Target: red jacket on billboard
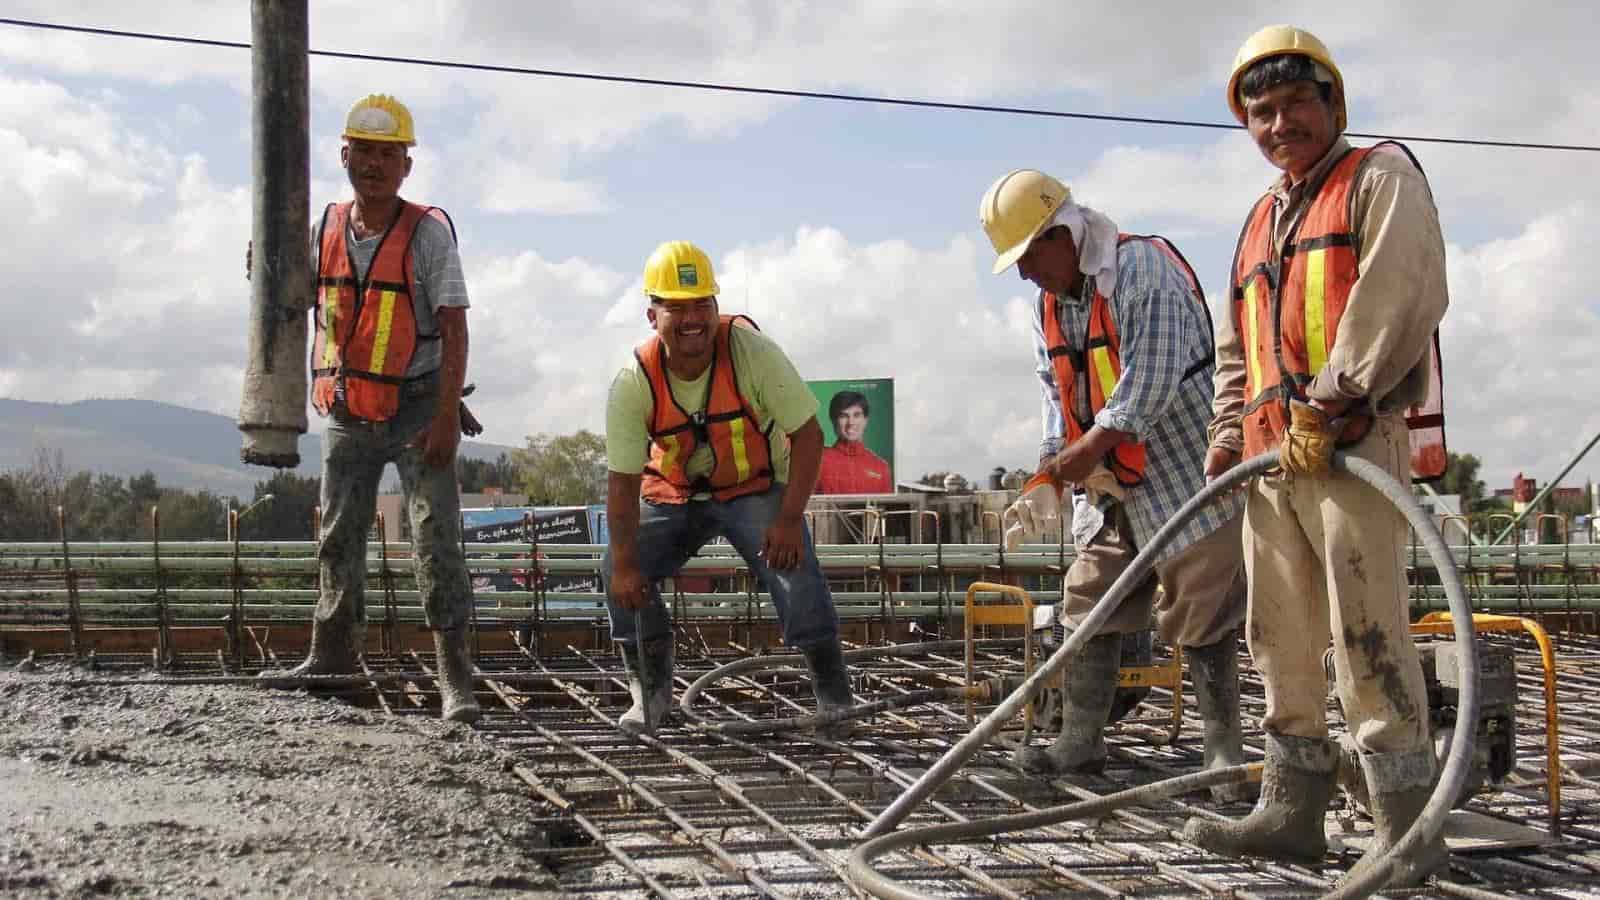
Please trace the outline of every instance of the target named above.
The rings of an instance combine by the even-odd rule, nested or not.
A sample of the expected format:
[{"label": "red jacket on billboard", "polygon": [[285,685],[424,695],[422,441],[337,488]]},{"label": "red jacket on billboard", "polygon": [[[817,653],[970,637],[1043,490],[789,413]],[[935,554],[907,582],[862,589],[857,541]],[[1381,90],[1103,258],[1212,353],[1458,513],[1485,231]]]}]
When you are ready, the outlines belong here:
[{"label": "red jacket on billboard", "polygon": [[841,438],[832,445],[823,449],[816,494],[866,494],[889,493],[893,491],[889,464],[860,442]]}]

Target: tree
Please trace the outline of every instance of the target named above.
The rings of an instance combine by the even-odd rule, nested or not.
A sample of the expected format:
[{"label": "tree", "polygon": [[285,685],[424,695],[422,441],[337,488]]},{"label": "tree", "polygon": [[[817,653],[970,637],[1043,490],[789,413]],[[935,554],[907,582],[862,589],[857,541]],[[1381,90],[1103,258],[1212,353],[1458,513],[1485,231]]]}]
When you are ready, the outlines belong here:
[{"label": "tree", "polygon": [[22,501],[17,480],[11,473],[0,474],[0,539],[16,539],[20,537]]},{"label": "tree", "polygon": [[248,505],[240,509],[250,511],[239,522],[239,535],[241,540],[315,540],[312,530],[314,509],[320,504],[320,479],[316,477],[302,477],[291,471],[278,471],[268,480],[256,483],[251,502],[252,506],[270,494],[273,499],[252,508]]},{"label": "tree", "polygon": [[229,501],[205,489],[193,494],[181,489],[165,489],[159,502],[160,514],[160,537],[164,541],[220,540],[225,534]]},{"label": "tree", "polygon": [[[66,504],[65,488],[69,478],[61,450],[38,449],[30,468],[12,471],[8,477],[12,502],[5,505],[5,538],[12,540],[45,541],[60,539],[57,521],[57,507]],[[67,510],[69,537],[83,539],[74,527],[79,510]]]},{"label": "tree", "polygon": [[502,453],[494,460],[473,459],[461,456],[457,457],[457,468],[458,480],[462,493],[481,493],[486,488],[500,488],[507,491],[515,490],[519,474],[518,467],[508,454]]},{"label": "tree", "polygon": [[517,484],[534,505],[581,505],[601,502],[605,494],[607,477],[604,437],[581,429],[576,434],[557,436],[541,434],[528,437],[526,449],[514,451],[512,455],[518,471]]},{"label": "tree", "polygon": [[1479,511],[1479,506],[1483,502],[1486,491],[1484,482],[1477,477],[1482,462],[1473,454],[1457,454],[1452,452],[1448,454],[1447,469],[1438,486],[1438,492],[1442,494],[1458,494],[1461,498],[1461,509],[1464,514],[1471,514]]}]

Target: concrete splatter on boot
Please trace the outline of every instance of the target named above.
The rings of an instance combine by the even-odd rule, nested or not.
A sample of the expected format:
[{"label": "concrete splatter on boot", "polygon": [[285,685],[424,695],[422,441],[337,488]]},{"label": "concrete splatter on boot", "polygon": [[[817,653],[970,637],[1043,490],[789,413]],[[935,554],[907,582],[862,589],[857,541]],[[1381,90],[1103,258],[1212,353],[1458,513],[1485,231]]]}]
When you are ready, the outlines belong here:
[{"label": "concrete splatter on boot", "polygon": [[482,713],[473,689],[473,667],[466,643],[466,631],[461,628],[438,630],[434,634],[442,707],[441,718],[448,721],[467,723],[476,722]]},{"label": "concrete splatter on boot", "polygon": [[1260,798],[1254,810],[1242,819],[1226,821],[1195,817],[1186,821],[1184,839],[1215,853],[1233,857],[1252,855],[1306,864],[1321,863],[1327,852],[1324,818],[1334,790],[1338,756],[1336,745],[1330,740],[1287,736],[1265,732],[1266,753]]},{"label": "concrete splatter on boot", "polygon": [[1016,763],[1026,771],[1038,774],[1098,773],[1103,771],[1107,754],[1103,733],[1114,699],[1120,667],[1122,634],[1113,634],[1095,636],[1085,644],[1068,664],[1064,676],[1062,730],[1049,749],[1023,747],[1016,755]]},{"label": "concrete splatter on boot", "polygon": [[[1374,828],[1374,842],[1358,863],[1335,886],[1341,888],[1376,865],[1379,856],[1398,843],[1420,815],[1433,792],[1435,759],[1430,749],[1377,754],[1361,753],[1360,764],[1365,773]],[[1441,835],[1422,845],[1408,860],[1397,861],[1387,881],[1378,888],[1406,888],[1419,886],[1432,874],[1448,865],[1448,849]]]},{"label": "concrete splatter on boot", "polygon": [[[831,642],[803,649],[811,679],[819,716],[846,711],[855,704],[842,654],[840,643],[836,637]],[[835,740],[847,739],[855,732],[856,720],[842,720],[819,728],[817,734]]]},{"label": "concrete splatter on boot", "polygon": [[[270,684],[273,679],[313,676],[356,674],[359,670],[359,635],[364,634],[365,622],[352,623],[346,619],[325,621],[314,618],[309,652],[305,660],[290,669],[265,670],[257,677]],[[283,687],[292,688],[300,686],[287,682]]]},{"label": "concrete splatter on boot", "polygon": [[672,677],[674,657],[674,637],[668,636],[642,641],[642,651],[624,644],[621,649],[628,675],[632,706],[619,719],[618,728],[631,735],[654,735],[657,728],[667,717],[672,703]]},{"label": "concrete splatter on boot", "polygon": [[[1238,676],[1238,636],[1232,632],[1213,644],[1185,649],[1204,731],[1203,762],[1206,770],[1242,765],[1245,761],[1240,718],[1240,692]],[[1253,801],[1259,788],[1252,783],[1242,783],[1216,786],[1210,789],[1212,798],[1219,803]]]}]

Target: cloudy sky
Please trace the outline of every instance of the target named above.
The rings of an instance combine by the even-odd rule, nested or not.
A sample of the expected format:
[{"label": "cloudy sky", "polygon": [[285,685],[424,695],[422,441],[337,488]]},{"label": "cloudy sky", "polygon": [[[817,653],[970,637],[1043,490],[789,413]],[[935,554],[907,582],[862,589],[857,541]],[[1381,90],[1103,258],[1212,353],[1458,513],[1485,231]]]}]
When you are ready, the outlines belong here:
[{"label": "cloudy sky", "polygon": [[[456,220],[473,304],[471,376],[488,440],[519,445],[529,433],[601,429],[608,380],[646,330],[638,271],[659,240],[693,239],[718,262],[724,310],[750,312],[812,378],[895,377],[899,477],[950,467],[976,478],[995,466],[1031,466],[1040,429],[1026,312],[1031,294],[1015,276],[994,277],[975,210],[987,184],[1012,167],[1044,168],[1131,231],[1166,233],[1181,245],[1216,303],[1242,216],[1274,174],[1242,132],[811,101],[318,58],[311,61],[313,203],[349,195],[338,164],[339,128],[352,100],[371,91],[397,94],[413,108],[420,142],[406,197],[447,208]],[[385,4],[316,0],[310,24],[313,48],[671,79],[1224,122],[1223,85],[1237,44],[1260,25],[1289,20],[1318,32],[1344,67],[1354,131],[1579,144],[1599,144],[1600,69],[1594,65],[1589,4],[1392,3],[1070,4],[1052,0],[905,3],[901,0],[699,0],[547,2],[400,0]],[[241,266],[250,217],[249,53],[0,25],[0,204],[13,220],[0,254],[0,396],[51,401],[134,395],[232,415],[238,408],[248,293]],[[1599,429],[1596,294],[1583,268],[1600,232],[1600,154],[1416,144],[1446,225],[1452,305],[1443,330],[1450,446],[1482,457],[1490,486],[1506,485],[1518,469],[1545,480]],[[248,42],[248,2],[3,0],[0,17]]]}]

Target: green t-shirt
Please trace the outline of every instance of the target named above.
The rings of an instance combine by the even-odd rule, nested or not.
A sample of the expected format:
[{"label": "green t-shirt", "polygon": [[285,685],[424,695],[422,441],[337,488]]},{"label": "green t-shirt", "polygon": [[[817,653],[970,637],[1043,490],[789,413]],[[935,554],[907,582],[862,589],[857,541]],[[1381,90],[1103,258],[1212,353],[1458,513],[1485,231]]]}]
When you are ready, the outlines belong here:
[{"label": "green t-shirt", "polygon": [[[787,483],[790,454],[788,435],[816,416],[817,404],[814,396],[784,352],[769,337],[751,329],[734,327],[729,338],[738,388],[753,411],[759,427],[765,431],[770,423],[776,423],[771,435],[771,452],[775,481]],[[618,372],[609,391],[606,436],[608,469],[621,474],[640,474],[648,461],[650,452],[648,425],[653,406],[649,380],[636,360]],[[680,380],[668,370],[667,379],[674,399],[690,414],[704,409],[711,371],[710,367],[693,381]],[[710,446],[699,446],[685,466],[689,478],[709,475],[714,462]]]}]

